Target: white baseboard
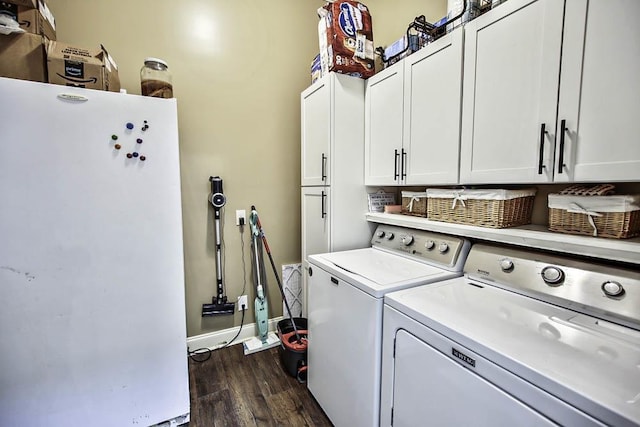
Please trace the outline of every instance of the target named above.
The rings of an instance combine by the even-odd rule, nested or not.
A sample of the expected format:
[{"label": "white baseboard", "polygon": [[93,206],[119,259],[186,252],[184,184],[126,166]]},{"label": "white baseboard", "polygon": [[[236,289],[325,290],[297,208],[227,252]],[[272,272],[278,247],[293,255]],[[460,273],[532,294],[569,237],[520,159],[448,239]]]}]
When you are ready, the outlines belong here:
[{"label": "white baseboard", "polygon": [[[213,350],[224,346],[238,334],[239,326],[222,330],[190,337],[187,338],[187,344],[189,351],[192,351],[203,348],[207,348]],[[255,323],[250,323],[243,326],[239,335],[231,345],[239,344],[246,340],[253,338],[257,335],[257,327]],[[277,323],[284,319],[281,315],[280,317],[269,319],[269,331],[275,331],[277,328]]]}]

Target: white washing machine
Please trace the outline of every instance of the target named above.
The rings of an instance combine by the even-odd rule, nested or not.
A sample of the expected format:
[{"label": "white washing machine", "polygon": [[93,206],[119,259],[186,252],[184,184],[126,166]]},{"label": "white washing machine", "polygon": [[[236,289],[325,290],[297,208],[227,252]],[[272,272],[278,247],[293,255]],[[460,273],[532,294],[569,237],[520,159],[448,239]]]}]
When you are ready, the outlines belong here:
[{"label": "white washing machine", "polygon": [[383,298],[386,293],[460,276],[471,244],[465,239],[430,232],[383,225],[378,225],[369,248],[309,256],[308,305],[308,388],[335,426],[375,426],[379,420]]},{"label": "white washing machine", "polygon": [[465,276],[436,284],[387,294],[384,307],[383,364],[380,425],[413,426],[419,425],[528,426],[558,425],[569,426],[640,426],[640,272],[636,269],[615,268],[553,255],[485,245],[473,245],[465,266]]}]

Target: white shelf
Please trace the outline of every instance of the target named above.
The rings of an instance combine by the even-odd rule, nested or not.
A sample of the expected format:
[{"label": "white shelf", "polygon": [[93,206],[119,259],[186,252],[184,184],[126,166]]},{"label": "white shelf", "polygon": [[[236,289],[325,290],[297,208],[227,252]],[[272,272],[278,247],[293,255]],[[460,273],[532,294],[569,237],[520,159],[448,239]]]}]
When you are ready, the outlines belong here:
[{"label": "white shelf", "polygon": [[465,225],[433,221],[424,218],[398,214],[368,213],[365,218],[371,222],[407,227],[455,235],[492,242],[516,245],[564,253],[598,258],[608,260],[640,265],[640,238],[625,239],[623,240],[572,235],[549,232],[545,226],[535,225],[501,229],[496,229]]}]

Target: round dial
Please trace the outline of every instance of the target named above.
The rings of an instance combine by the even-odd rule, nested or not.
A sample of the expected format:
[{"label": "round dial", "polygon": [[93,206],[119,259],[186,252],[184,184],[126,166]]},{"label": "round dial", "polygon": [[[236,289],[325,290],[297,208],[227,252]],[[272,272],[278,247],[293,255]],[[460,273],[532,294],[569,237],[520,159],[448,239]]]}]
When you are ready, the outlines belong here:
[{"label": "round dial", "polygon": [[388,240],[392,240],[394,238],[394,234],[390,232],[386,235],[386,239]]},{"label": "round dial", "polygon": [[441,242],[438,247],[438,251],[441,253],[446,253],[449,249],[449,247],[447,243],[445,242]]},{"label": "round dial", "polygon": [[514,268],[514,264],[512,260],[507,258],[500,260],[500,266],[502,270],[506,272],[510,271]]},{"label": "round dial", "polygon": [[543,268],[541,272],[542,277],[545,283],[553,285],[561,283],[564,279],[564,272],[560,268],[552,266],[548,266]]},{"label": "round dial", "polygon": [[434,249],[435,245],[435,242],[433,240],[429,240],[425,242],[425,247],[427,250],[431,250]]},{"label": "round dial", "polygon": [[613,281],[607,281],[603,283],[601,288],[606,296],[614,297],[621,296],[625,292],[623,287],[620,283]]},{"label": "round dial", "polygon": [[408,246],[412,244],[414,240],[413,236],[409,235],[402,237],[402,243],[406,246]]},{"label": "round dial", "polygon": [[385,232],[381,230],[376,233],[376,235],[377,237],[382,238],[385,236]]}]

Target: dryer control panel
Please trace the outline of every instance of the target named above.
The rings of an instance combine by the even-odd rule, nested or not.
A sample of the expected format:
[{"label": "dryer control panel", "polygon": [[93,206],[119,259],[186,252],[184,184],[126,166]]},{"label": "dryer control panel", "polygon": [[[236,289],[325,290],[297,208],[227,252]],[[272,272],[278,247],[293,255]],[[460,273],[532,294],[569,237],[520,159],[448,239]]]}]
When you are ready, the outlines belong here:
[{"label": "dryer control panel", "polygon": [[470,247],[470,242],[464,238],[422,230],[413,229],[389,225],[380,224],[376,229],[371,240],[372,247],[380,249],[407,257],[452,271],[461,271]]}]

